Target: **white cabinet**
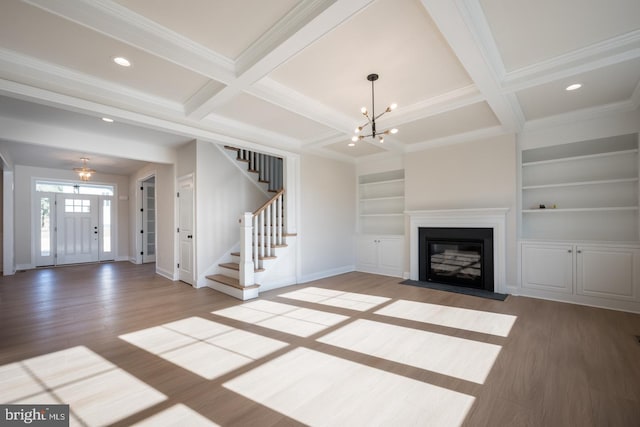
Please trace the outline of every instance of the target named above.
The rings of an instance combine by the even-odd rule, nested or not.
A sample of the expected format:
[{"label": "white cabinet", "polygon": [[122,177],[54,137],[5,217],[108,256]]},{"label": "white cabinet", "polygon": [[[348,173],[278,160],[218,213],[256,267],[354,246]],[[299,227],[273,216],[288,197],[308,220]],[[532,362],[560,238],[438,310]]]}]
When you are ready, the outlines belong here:
[{"label": "white cabinet", "polygon": [[372,236],[361,236],[358,238],[357,259],[357,270],[360,271],[397,277],[402,277],[404,260],[404,238],[400,237],[384,236]]},{"label": "white cabinet", "polygon": [[573,293],[574,271],[574,249],[572,245],[536,245],[522,244],[522,283],[523,287],[533,289],[565,293],[569,294]]},{"label": "white cabinet", "polygon": [[583,295],[597,297],[630,300],[639,300],[638,295],[640,291],[638,284],[639,251],[635,249],[617,248],[583,247],[577,246],[577,293]]},{"label": "white cabinet", "polygon": [[[609,304],[598,304],[597,300],[623,300],[640,302],[640,246],[631,245],[564,243],[537,243],[523,242],[521,248],[521,263],[522,285],[525,289],[577,296],[580,302],[589,302],[599,305],[616,307]],[[548,296],[552,294],[540,294],[540,296]]]}]

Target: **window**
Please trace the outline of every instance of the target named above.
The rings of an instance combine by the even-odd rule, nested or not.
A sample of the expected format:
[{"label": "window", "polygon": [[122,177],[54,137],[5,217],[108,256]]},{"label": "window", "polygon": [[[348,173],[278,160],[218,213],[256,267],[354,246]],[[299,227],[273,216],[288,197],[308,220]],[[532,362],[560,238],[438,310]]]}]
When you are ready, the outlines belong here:
[{"label": "window", "polygon": [[41,181],[36,181],[36,192],[48,192],[72,194],[93,195],[114,196],[114,187],[109,185],[76,184],[65,182]]},{"label": "window", "polygon": [[91,213],[91,201],[83,199],[65,199],[65,213]]}]

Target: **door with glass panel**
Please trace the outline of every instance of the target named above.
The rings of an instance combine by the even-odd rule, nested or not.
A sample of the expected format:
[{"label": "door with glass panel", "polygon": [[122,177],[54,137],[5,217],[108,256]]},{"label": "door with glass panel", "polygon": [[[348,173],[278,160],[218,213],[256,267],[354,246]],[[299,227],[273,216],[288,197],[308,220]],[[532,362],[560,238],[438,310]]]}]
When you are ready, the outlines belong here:
[{"label": "door with glass panel", "polygon": [[[115,259],[115,247],[114,200],[112,195],[76,194],[43,191],[39,189],[36,193],[35,214],[36,246],[35,266],[55,265],[112,260]],[[65,190],[64,186],[57,186],[54,190]],[[51,183],[40,187],[49,188]]]},{"label": "door with glass panel", "polygon": [[57,254],[56,265],[64,264],[90,262],[99,261],[99,233],[98,196],[92,195],[74,195],[60,194],[56,196],[57,232]]},{"label": "door with glass panel", "polygon": [[141,231],[141,235],[142,243],[141,247],[142,263],[156,262],[156,210],[155,187],[155,176],[143,181],[141,187],[142,195],[141,222],[142,226]]}]

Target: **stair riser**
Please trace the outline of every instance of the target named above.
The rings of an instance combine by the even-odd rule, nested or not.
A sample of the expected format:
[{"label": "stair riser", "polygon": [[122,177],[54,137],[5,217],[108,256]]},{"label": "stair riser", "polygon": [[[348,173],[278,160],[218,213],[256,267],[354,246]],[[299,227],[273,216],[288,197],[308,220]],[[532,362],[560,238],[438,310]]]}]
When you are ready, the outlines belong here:
[{"label": "stair riser", "polygon": [[237,279],[239,279],[239,271],[234,269],[224,268],[226,267],[219,266],[219,274],[223,274],[223,275]]},{"label": "stair riser", "polygon": [[258,297],[258,288],[248,289],[244,290],[238,289],[209,279],[207,286],[215,290],[225,294],[244,301],[246,300],[253,299]]}]

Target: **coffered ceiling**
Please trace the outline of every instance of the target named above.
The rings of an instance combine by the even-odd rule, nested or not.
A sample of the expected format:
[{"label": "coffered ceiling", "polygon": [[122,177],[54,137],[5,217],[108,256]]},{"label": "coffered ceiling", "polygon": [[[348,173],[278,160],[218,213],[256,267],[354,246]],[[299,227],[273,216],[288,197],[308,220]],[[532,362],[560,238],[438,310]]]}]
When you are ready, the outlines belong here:
[{"label": "coffered ceiling", "polygon": [[[640,3],[636,0],[372,0],[183,0],[3,0],[0,6],[0,141],[0,151],[16,159],[30,159],[18,150],[39,148],[63,152],[50,158],[69,157],[69,162],[77,162],[78,153],[127,158],[139,161],[168,161],[167,151],[194,139],[320,154],[351,161],[385,153],[403,153],[546,125],[546,121],[574,120],[603,112],[636,110],[640,103]],[[399,133],[386,137],[384,143],[366,139],[348,147],[354,128],[364,122],[359,107],[371,108],[371,84],[365,77],[372,72],[381,76],[375,84],[375,107],[378,112],[394,101],[400,106],[380,119],[377,128],[398,127]],[[133,66],[124,69],[111,61],[119,55],[130,60]],[[583,87],[568,93],[564,87],[577,82]],[[102,116],[116,120],[105,127]],[[133,149],[120,151],[117,141]]]}]

